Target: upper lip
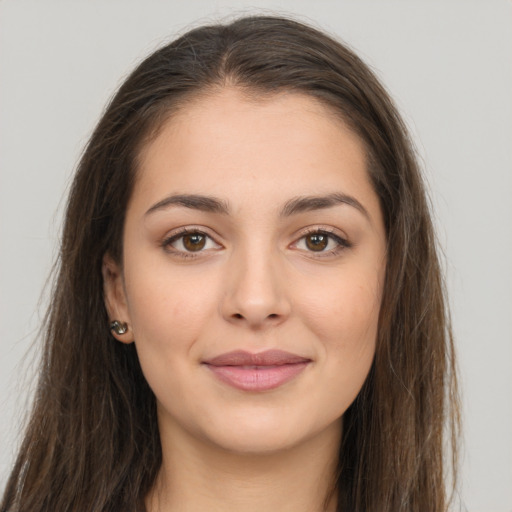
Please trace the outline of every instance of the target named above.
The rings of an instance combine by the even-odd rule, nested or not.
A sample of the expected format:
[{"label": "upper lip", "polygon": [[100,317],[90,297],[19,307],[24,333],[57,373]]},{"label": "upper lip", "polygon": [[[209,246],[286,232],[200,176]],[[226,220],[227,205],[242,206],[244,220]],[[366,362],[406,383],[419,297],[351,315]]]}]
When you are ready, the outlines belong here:
[{"label": "upper lip", "polygon": [[257,353],[252,353],[241,350],[232,351],[212,358],[205,361],[205,364],[216,366],[276,366],[288,364],[297,364],[311,361],[310,359],[289,352],[273,349]]}]

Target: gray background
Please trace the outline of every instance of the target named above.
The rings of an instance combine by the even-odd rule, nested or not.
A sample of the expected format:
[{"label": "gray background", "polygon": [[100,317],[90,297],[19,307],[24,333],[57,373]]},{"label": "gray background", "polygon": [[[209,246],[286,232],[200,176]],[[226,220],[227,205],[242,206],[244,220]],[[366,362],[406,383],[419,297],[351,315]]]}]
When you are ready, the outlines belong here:
[{"label": "gray background", "polygon": [[40,296],[57,249],[64,194],[79,154],[107,99],[140,58],[197,21],[215,20],[237,12],[259,12],[263,9],[293,13],[330,31],[349,43],[372,65],[393,94],[416,139],[430,185],[445,262],[464,393],[465,451],[462,468],[461,502],[469,512],[510,512],[512,508],[512,258],[512,182],[512,2],[503,0],[317,1],[119,1],[42,1],[0,0],[0,209],[0,487],[3,487],[15,450],[18,429],[33,382],[32,353],[25,355],[37,332],[47,294]]}]

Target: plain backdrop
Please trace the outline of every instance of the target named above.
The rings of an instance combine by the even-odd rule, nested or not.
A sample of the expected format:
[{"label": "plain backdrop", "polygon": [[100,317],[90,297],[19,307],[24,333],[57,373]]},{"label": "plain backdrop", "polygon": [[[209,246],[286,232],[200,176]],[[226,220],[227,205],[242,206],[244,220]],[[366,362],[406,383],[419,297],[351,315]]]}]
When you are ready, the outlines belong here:
[{"label": "plain backdrop", "polygon": [[430,186],[445,263],[463,387],[465,454],[462,461],[461,509],[471,512],[512,512],[512,204],[512,2],[503,0],[421,0],[210,1],[86,0],[51,1],[0,0],[0,470],[0,489],[4,485],[16,449],[17,435],[33,381],[32,352],[25,355],[36,334],[48,295],[41,294],[56,253],[65,194],[77,159],[108,98],[136,63],[159,45],[198,23],[228,18],[236,13],[263,12],[291,13],[328,31],[351,45],[376,71],[394,96],[415,138]]}]

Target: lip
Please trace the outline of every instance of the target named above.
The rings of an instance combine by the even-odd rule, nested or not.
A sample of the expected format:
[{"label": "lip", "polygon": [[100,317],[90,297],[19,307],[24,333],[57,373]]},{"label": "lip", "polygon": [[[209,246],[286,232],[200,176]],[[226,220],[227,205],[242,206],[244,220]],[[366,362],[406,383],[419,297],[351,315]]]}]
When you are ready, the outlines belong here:
[{"label": "lip", "polygon": [[258,353],[252,353],[240,350],[222,354],[202,363],[221,381],[235,388],[246,391],[264,391],[277,388],[296,377],[311,363],[311,359],[287,352],[273,349]]}]

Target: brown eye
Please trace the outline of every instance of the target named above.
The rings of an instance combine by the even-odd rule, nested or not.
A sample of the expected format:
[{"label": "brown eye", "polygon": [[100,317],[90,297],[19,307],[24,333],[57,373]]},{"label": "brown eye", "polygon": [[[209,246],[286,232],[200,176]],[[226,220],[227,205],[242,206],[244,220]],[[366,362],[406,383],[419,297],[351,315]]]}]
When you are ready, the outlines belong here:
[{"label": "brown eye", "polygon": [[202,250],[206,244],[206,236],[202,234],[198,233],[187,234],[182,236],[182,242],[184,247],[187,251],[194,252]]},{"label": "brown eye", "polygon": [[201,231],[192,230],[188,231],[184,230],[167,238],[160,243],[165,252],[178,256],[185,257],[194,257],[199,256],[203,253],[207,253],[209,254],[213,251],[222,249],[221,245],[215,242],[212,237]]},{"label": "brown eye", "polygon": [[306,245],[309,250],[317,252],[324,251],[328,245],[329,239],[327,235],[320,233],[316,233],[314,234],[310,234],[305,237],[305,241]]}]

